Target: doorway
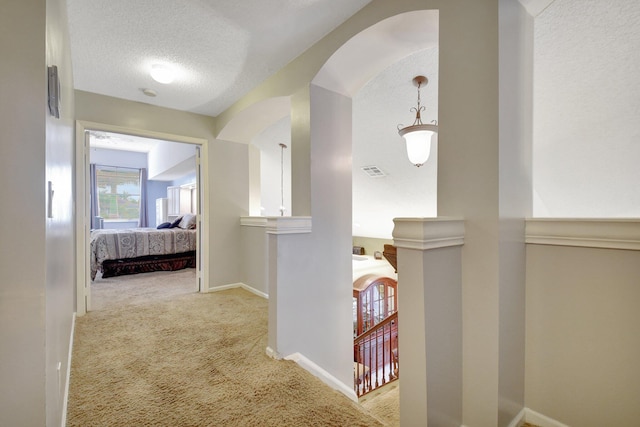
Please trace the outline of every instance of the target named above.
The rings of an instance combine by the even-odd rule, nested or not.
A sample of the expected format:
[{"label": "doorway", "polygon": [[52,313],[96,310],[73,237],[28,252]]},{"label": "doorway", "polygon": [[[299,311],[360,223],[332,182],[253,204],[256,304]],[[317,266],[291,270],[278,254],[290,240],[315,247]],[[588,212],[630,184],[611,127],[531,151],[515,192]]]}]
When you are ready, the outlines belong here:
[{"label": "doorway", "polygon": [[[195,211],[196,223],[196,284],[198,292],[208,292],[208,276],[209,268],[208,245],[209,241],[208,234],[209,223],[208,218],[207,178],[208,174],[207,140],[203,139],[121,127],[89,122],[76,121],[76,222],[77,270],[76,274],[77,296],[77,314],[82,315],[91,309],[91,270],[89,262],[89,242],[91,226],[89,161],[91,156],[89,140],[89,134],[102,135],[107,133],[125,135],[135,138],[145,138],[173,143],[179,143],[191,150],[194,154],[193,177],[195,181],[195,189],[190,192],[193,196],[192,206]],[[156,220],[154,211],[154,225]]]}]

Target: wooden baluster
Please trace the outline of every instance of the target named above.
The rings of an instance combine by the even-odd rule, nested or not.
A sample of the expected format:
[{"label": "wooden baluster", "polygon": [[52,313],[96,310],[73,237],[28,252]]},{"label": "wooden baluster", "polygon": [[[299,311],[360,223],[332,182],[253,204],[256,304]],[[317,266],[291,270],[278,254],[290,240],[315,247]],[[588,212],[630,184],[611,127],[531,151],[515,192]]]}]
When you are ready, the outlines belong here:
[{"label": "wooden baluster", "polygon": [[386,345],[388,341],[387,338],[386,330],[387,330],[386,326],[383,327],[382,346],[382,384],[385,384],[386,382],[386,350],[388,346]]}]

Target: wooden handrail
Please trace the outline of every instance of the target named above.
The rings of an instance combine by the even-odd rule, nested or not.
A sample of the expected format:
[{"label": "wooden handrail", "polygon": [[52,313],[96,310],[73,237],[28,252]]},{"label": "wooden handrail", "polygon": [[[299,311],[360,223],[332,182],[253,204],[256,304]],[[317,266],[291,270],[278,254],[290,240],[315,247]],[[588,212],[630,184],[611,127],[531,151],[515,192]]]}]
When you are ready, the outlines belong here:
[{"label": "wooden handrail", "polygon": [[397,379],[399,375],[398,340],[398,315],[397,311],[354,339],[354,390],[359,397],[379,387]]},{"label": "wooden handrail", "polygon": [[386,325],[395,321],[397,321],[398,316],[398,312],[396,311],[380,322],[373,326],[373,327],[354,338],[354,343],[360,339],[367,336],[367,335],[371,334],[377,329],[382,328]]}]

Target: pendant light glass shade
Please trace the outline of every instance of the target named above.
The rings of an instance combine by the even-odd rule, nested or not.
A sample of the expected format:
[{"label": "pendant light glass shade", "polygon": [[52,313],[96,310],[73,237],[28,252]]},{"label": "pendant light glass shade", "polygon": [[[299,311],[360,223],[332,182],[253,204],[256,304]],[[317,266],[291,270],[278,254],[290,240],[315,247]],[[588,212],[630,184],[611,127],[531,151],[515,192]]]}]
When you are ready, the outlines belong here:
[{"label": "pendant light glass shade", "polygon": [[418,167],[422,166],[428,159],[430,154],[432,138],[438,131],[437,124],[423,124],[421,120],[421,111],[424,111],[425,107],[421,106],[420,93],[420,86],[428,82],[427,78],[423,76],[418,76],[413,79],[414,84],[418,87],[418,92],[417,107],[412,107],[411,111],[416,111],[416,117],[413,125],[404,127],[401,125],[398,126],[399,135],[405,139],[408,158],[411,163]]},{"label": "pendant light glass shade", "polygon": [[432,137],[437,131],[437,126],[433,125],[427,125],[423,124],[421,125],[409,126],[400,130],[399,134],[405,139],[408,158],[411,163],[418,167],[426,163],[430,155]]}]

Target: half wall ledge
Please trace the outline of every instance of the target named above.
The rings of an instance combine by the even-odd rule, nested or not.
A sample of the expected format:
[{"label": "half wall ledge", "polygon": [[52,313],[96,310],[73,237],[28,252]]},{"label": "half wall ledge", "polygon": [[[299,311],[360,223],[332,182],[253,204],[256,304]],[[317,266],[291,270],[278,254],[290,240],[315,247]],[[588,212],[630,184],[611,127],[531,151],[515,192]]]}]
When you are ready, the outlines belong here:
[{"label": "half wall ledge", "polygon": [[240,219],[240,226],[259,227],[264,227],[267,234],[298,234],[311,233],[312,229],[312,217],[308,216],[285,216],[263,217],[242,216]]},{"label": "half wall ledge", "polygon": [[395,247],[402,248],[424,250],[463,245],[465,232],[464,219],[459,217],[437,217],[435,218],[394,218],[394,224],[393,237]]}]

